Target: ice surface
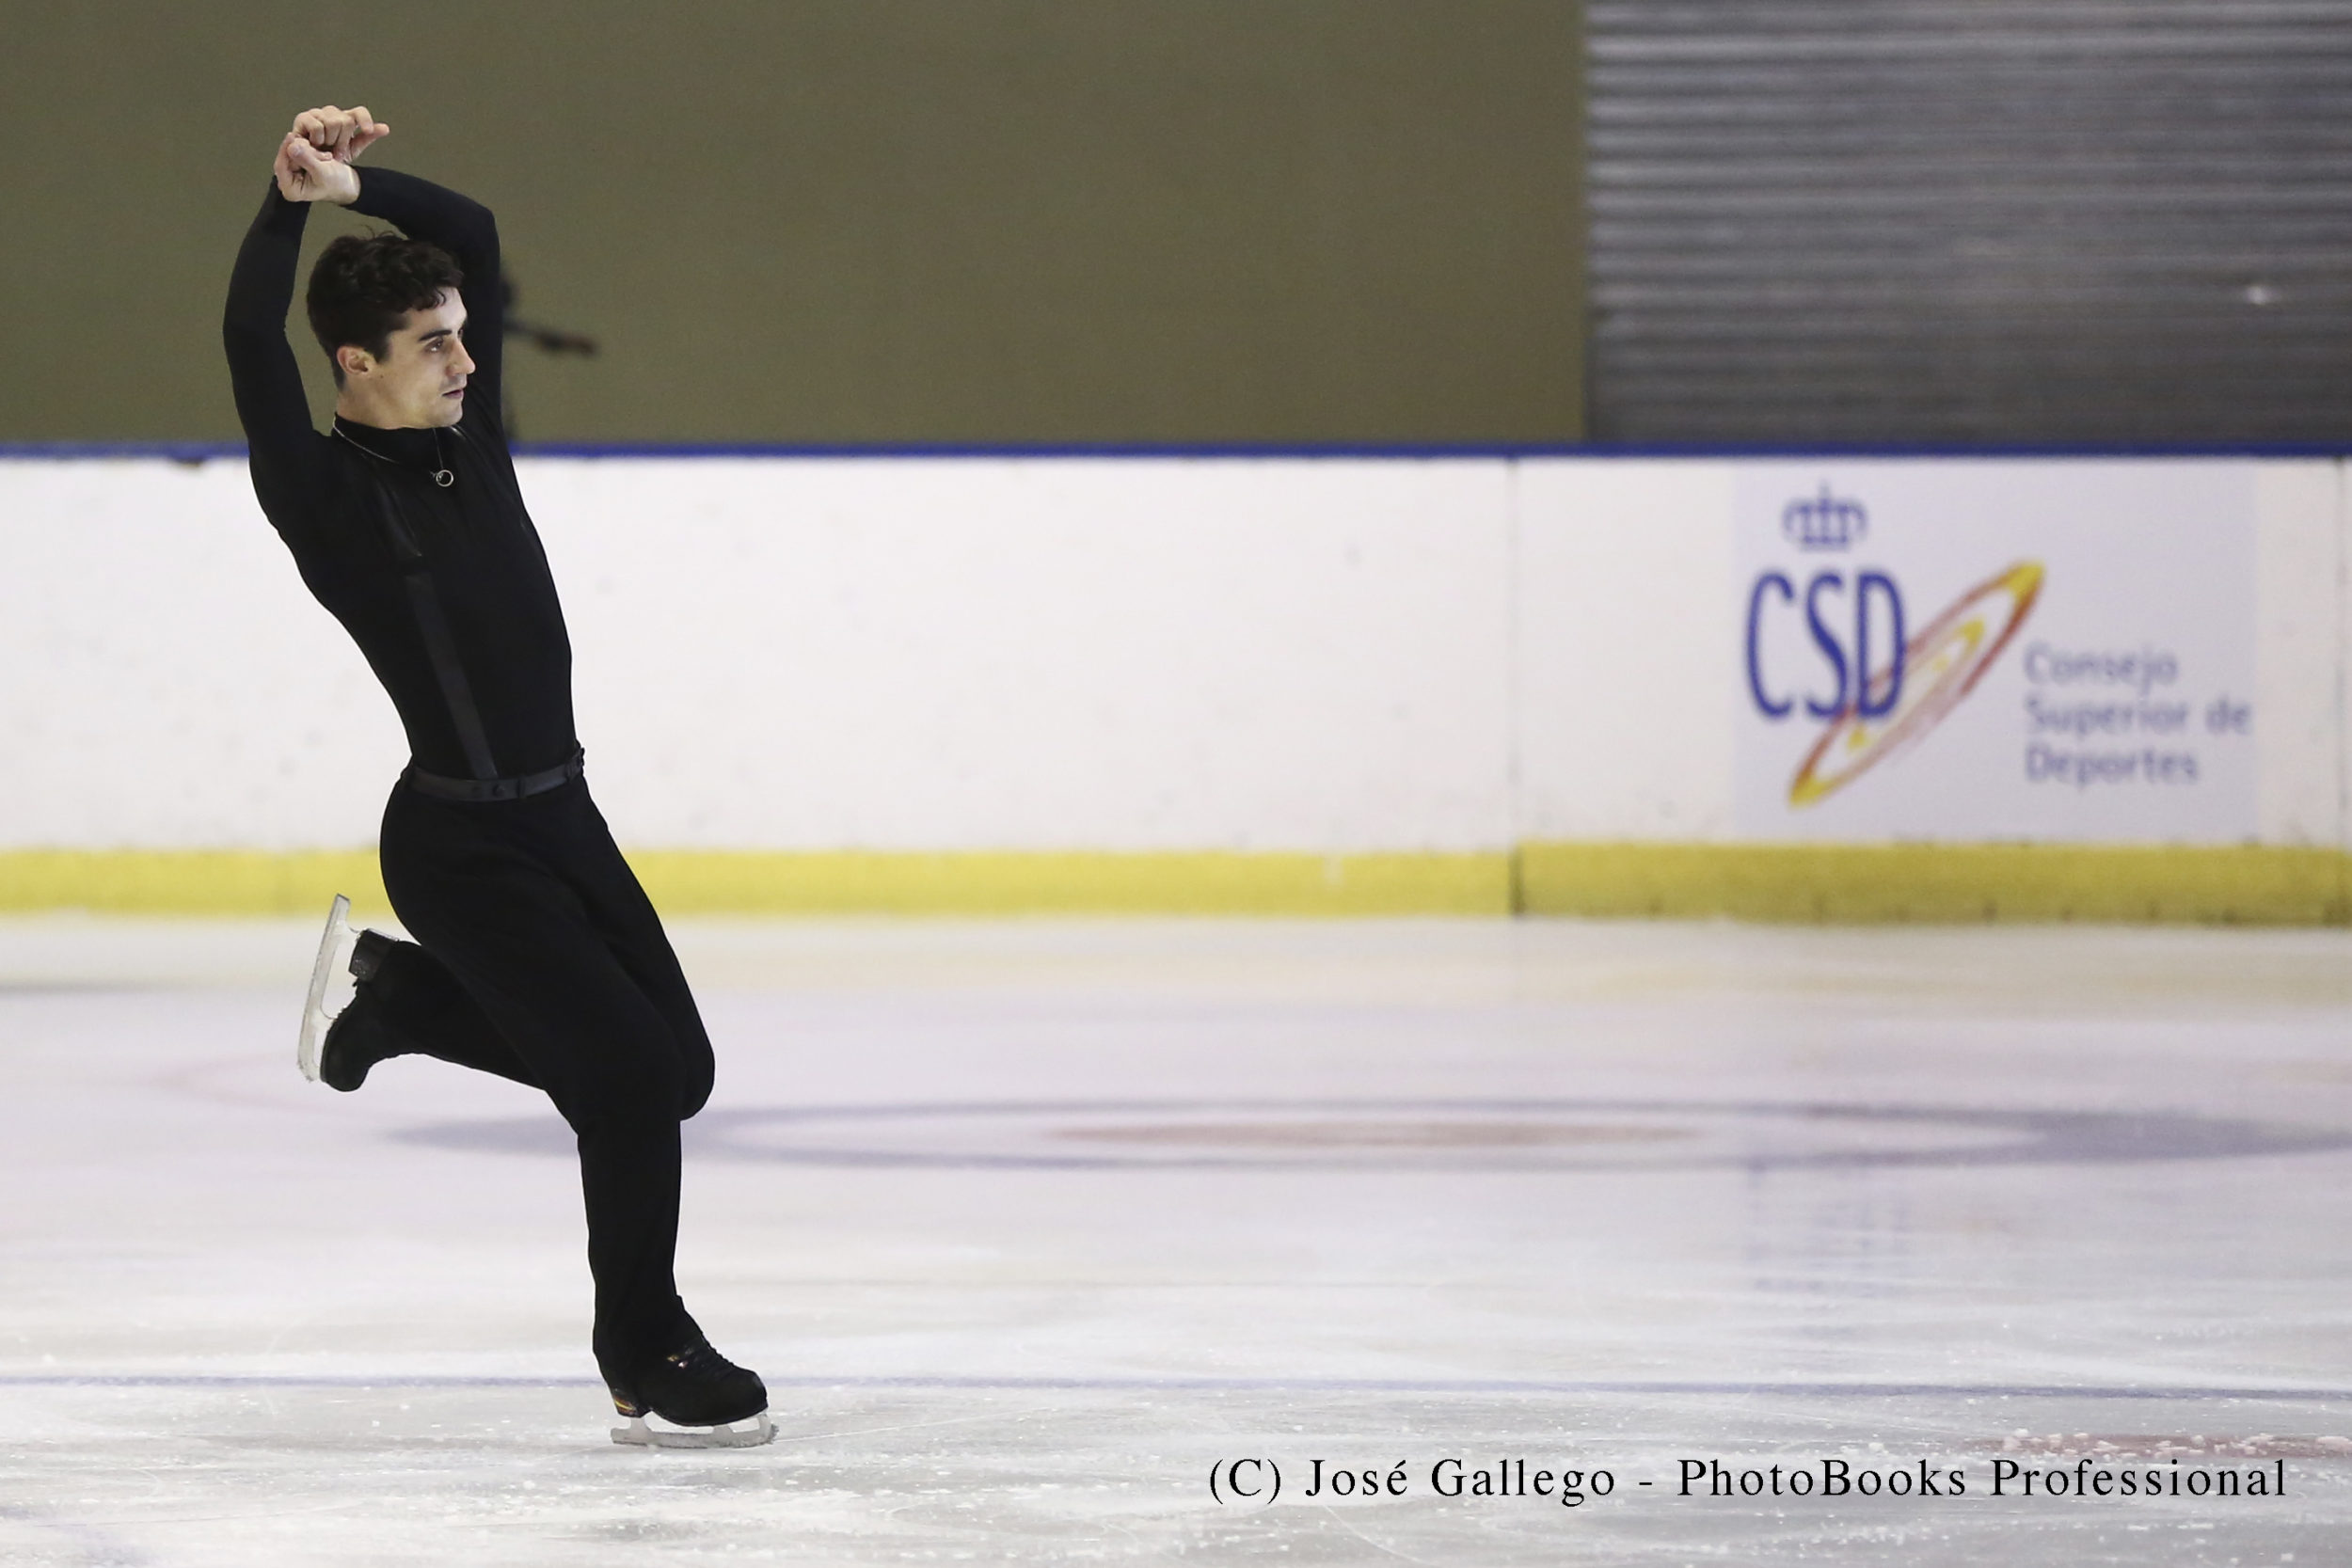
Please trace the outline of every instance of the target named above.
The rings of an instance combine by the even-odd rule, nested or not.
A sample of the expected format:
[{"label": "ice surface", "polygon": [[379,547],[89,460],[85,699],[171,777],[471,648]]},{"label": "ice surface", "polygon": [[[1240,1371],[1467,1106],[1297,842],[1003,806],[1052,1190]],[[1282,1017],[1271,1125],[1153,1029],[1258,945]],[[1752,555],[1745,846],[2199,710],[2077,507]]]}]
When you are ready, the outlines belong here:
[{"label": "ice surface", "polygon": [[[0,1561],[11,1567],[1000,1562],[1567,1563],[2335,1563],[2352,1532],[2352,942],[2341,933],[2034,929],[1856,932],[1529,923],[682,925],[675,932],[720,1048],[720,1089],[691,1136],[681,1279],[719,1348],[769,1377],[781,1433],[772,1447],[719,1453],[621,1449],[586,1352],[588,1292],[565,1132],[527,1091],[425,1061],[389,1063],[354,1097],[301,1082],[291,1058],[315,925],[39,920],[0,921],[0,1085],[9,1107],[0,1212]],[[1989,1497],[1993,1465],[2171,1471],[2283,1474],[2285,1497]],[[1730,1470],[1963,1471],[1965,1497],[1679,1497],[1683,1460]],[[1434,1495],[1433,1466],[1612,1472],[1616,1491],[1567,1509],[1553,1498]],[[1212,1498],[1213,1465],[1273,1460],[1286,1490],[1271,1507]],[[1331,1497],[1327,1471],[1402,1465],[1405,1496]]]}]

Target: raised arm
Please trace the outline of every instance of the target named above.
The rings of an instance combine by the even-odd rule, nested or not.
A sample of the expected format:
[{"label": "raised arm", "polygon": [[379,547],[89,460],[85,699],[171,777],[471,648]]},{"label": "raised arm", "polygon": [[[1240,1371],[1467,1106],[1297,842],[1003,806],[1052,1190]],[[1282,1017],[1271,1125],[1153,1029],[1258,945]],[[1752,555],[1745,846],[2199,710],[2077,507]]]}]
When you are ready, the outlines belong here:
[{"label": "raised arm", "polygon": [[289,200],[273,185],[241,246],[230,280],[223,330],[237,410],[248,445],[255,483],[266,508],[300,493],[314,482],[320,459],[298,364],[285,334],[308,206]]},{"label": "raised arm", "polygon": [[358,195],[357,176],[349,161],[389,131],[362,108],[345,111],[329,106],[301,114],[279,144],[273,168],[273,186],[244,241],[233,270],[224,319],[224,341],[240,421],[246,435],[255,483],[265,508],[294,501],[317,482],[323,463],[295,357],[284,336],[309,202],[324,199],[348,203]]},{"label": "raised arm", "polygon": [[407,235],[440,246],[453,257],[465,276],[460,291],[468,313],[463,343],[475,367],[469,379],[468,420],[485,414],[495,420],[502,406],[503,310],[499,235],[492,213],[480,203],[425,180],[393,170],[369,169],[359,179],[354,210],[392,223]]}]

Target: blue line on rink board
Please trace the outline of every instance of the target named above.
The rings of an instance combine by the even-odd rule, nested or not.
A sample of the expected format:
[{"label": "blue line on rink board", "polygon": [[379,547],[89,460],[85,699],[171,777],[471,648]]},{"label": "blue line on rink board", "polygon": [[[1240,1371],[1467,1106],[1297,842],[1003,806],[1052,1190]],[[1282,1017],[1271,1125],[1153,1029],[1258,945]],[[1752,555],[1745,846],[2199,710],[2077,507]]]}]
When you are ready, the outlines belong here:
[{"label": "blue line on rink board", "polygon": [[[1938,459],[1948,460],[2333,460],[2352,456],[2352,445],[2310,443],[2003,445],[1732,444],[1154,444],[1145,443],[1043,444],[520,443],[515,453],[523,458],[660,460],[751,459],[870,461],[952,460],[1480,461],[1557,459],[1611,460],[1833,460]],[[0,461],[68,461],[160,459],[190,464],[246,458],[246,446],[231,442],[0,442]]]},{"label": "blue line on rink board", "polygon": [[[1045,1377],[797,1376],[765,1378],[769,1387],[1009,1392],[1256,1392],[1310,1394],[1733,1396],[1802,1399],[2003,1398],[2090,1401],[2352,1402],[2352,1388],[1883,1383],[1801,1383],[1674,1381],[1370,1380],[1254,1378],[1064,1378]],[[0,1374],[0,1387],[470,1389],[602,1387],[601,1380],[591,1377],[212,1374]]]}]

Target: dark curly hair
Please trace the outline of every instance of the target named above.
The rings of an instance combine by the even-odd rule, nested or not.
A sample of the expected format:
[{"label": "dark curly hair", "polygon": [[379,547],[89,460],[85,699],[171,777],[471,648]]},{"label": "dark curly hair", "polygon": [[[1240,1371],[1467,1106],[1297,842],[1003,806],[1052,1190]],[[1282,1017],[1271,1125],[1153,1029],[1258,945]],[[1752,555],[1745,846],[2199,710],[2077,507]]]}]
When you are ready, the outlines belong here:
[{"label": "dark curly hair", "polygon": [[[314,265],[307,290],[306,309],[311,329],[332,362],[340,346],[356,344],[379,358],[387,353],[390,335],[408,311],[432,308],[443,292],[460,287],[464,275],[453,257],[435,245],[393,233],[340,236],[328,245]],[[341,386],[345,374],[338,361],[334,366],[335,382]]]}]

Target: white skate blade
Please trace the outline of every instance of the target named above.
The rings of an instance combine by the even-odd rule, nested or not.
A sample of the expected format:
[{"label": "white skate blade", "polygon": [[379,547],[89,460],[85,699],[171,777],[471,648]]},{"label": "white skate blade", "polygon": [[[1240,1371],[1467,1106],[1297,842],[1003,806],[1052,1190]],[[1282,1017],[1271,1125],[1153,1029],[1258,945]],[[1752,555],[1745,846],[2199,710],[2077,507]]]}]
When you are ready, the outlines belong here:
[{"label": "white skate blade", "polygon": [[347,955],[358,935],[346,920],[350,906],[348,898],[339,894],[334,897],[311,973],[297,1047],[297,1067],[306,1080],[317,1083],[324,1037],[333,1018],[324,1010],[326,993],[341,958]]},{"label": "white skate blade", "polygon": [[712,1427],[678,1427],[656,1418],[629,1417],[626,1425],[611,1429],[612,1440],[617,1445],[679,1449],[752,1448],[772,1442],[776,1428],[765,1410],[748,1420]]}]

